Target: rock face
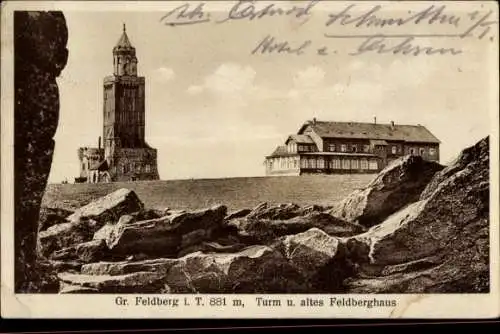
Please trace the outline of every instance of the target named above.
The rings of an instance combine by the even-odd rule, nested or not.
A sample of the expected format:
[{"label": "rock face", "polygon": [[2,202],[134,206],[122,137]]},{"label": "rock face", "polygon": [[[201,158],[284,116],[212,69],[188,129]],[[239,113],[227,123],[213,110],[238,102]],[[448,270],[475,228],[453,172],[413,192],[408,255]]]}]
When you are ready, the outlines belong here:
[{"label": "rock face", "polygon": [[352,258],[359,264],[357,276],[348,280],[347,284],[351,291],[356,293],[373,292],[405,292],[409,293],[432,292],[487,292],[489,288],[489,170],[488,139],[484,139],[474,146],[466,150],[456,162],[441,173],[437,174],[426,190],[422,193],[421,199],[389,217],[384,222],[365,233],[351,238],[346,244]]},{"label": "rock face", "polygon": [[36,246],[40,206],[51,167],[54,148],[54,137],[58,125],[59,111],[59,93],[56,79],[66,65],[68,54],[66,46],[68,34],[65,18],[62,12],[14,11],[14,125],[14,181],[15,225],[14,246],[15,256],[14,289],[16,293],[36,292],[40,289],[31,283],[44,280],[36,276],[39,271],[35,268],[36,260]]},{"label": "rock face", "polygon": [[108,221],[117,221],[123,215],[141,211],[144,206],[143,204],[137,196],[134,191],[128,189],[122,188],[98,199],[80,208],[66,219],[73,222],[83,219],[92,219],[103,224]]},{"label": "rock face", "polygon": [[344,292],[343,284],[343,280],[349,276],[352,272],[351,268],[344,260],[345,252],[342,243],[336,238],[331,236],[317,228],[312,228],[305,232],[280,238],[273,246],[281,252],[285,257],[304,277],[308,281],[309,292]]},{"label": "rock face", "polygon": [[151,256],[175,256],[181,247],[186,247],[210,238],[212,232],[221,226],[227,210],[225,206],[217,206],[210,209],[193,212],[187,212],[164,216],[165,217],[150,220],[135,222],[126,221],[125,224],[122,220],[107,232],[106,242],[112,253],[117,254],[127,255],[139,253],[147,254]]},{"label": "rock face", "polygon": [[[489,292],[489,146],[487,138],[463,152],[454,164],[436,172],[441,166],[411,157],[401,159],[385,170],[365,189],[352,195],[342,204],[349,221],[332,216],[330,208],[317,206],[303,207],[293,204],[271,205],[264,203],[251,210],[244,210],[227,215],[226,207],[222,205],[194,212],[166,210],[162,212],[142,209],[142,205],[123,205],[132,198],[132,203],[141,203],[133,197],[114,201],[99,201],[107,205],[90,204],[73,219],[50,227],[40,233],[40,253],[48,258],[50,271],[45,284],[54,290],[59,280],[59,293],[383,293],[436,293]],[[380,223],[369,228],[355,222],[372,223],[381,219]]]},{"label": "rock face", "polygon": [[371,182],[363,189],[358,190],[352,193],[329,212],[335,216],[351,222],[357,221],[359,224],[370,227],[379,223],[393,213],[418,199],[421,193],[435,174],[443,168],[440,164],[424,160],[419,156],[405,156],[394,161],[388,166]]},{"label": "rock face", "polygon": [[66,222],[54,225],[44,231],[40,232],[38,238],[38,253],[44,257],[49,257],[52,252],[77,245],[92,240],[95,234],[107,221],[109,225],[117,221],[127,220],[135,220],[135,216],[126,215],[142,211],[143,205],[134,192],[127,189],[121,189],[102,197],[77,210],[66,218]]},{"label": "rock face", "polygon": [[[204,254],[200,252],[193,253],[178,259],[161,259],[130,263],[125,262],[117,263],[102,262],[83,266],[81,275],[61,273],[58,277],[67,285],[90,288],[98,292],[112,291],[116,292],[133,291],[163,292],[167,291],[171,293],[261,293],[270,291],[275,292],[305,292],[304,279],[280,252],[265,246],[253,246],[236,253]],[[147,289],[140,288],[143,284]]]},{"label": "rock face", "polygon": [[[234,219],[225,223],[229,226],[236,228],[238,236],[243,240],[250,243],[267,243],[279,237],[292,234],[300,233],[314,227],[321,229],[329,234],[342,237],[346,236],[350,236],[364,232],[366,230],[361,226],[353,223],[349,223],[324,212],[313,211],[304,215],[293,215],[293,218],[281,220],[276,220],[264,218],[253,218],[248,216],[241,219]],[[287,213],[284,217],[291,217]],[[276,215],[268,215],[271,217],[276,217]]]},{"label": "rock face", "polygon": [[73,212],[68,210],[57,208],[42,207],[40,210],[39,225],[39,232],[47,229],[52,226],[59,224],[66,223],[66,217],[70,216]]}]

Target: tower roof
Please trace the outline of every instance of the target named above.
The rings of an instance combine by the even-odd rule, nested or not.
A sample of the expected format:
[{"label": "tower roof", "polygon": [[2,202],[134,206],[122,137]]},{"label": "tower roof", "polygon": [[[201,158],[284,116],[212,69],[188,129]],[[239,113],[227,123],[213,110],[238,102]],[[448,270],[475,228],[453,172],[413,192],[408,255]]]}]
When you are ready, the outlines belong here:
[{"label": "tower roof", "polygon": [[123,26],[123,32],[118,42],[115,47],[115,49],[131,49],[133,48],[128,37],[126,31],[126,27],[124,23]]}]

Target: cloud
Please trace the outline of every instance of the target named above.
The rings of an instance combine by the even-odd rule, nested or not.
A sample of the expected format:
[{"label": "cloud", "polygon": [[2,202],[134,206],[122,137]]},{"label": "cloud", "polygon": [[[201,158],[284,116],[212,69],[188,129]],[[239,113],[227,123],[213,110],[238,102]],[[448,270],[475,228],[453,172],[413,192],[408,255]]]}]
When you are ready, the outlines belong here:
[{"label": "cloud", "polygon": [[295,87],[300,89],[301,88],[305,88],[305,89],[317,87],[322,85],[326,72],[320,67],[315,66],[311,66],[303,70],[298,71],[293,77],[293,82]]},{"label": "cloud", "polygon": [[166,83],[174,79],[175,77],[175,73],[173,69],[165,67],[161,67],[157,69],[156,69],[153,74],[153,78],[160,82]]},{"label": "cloud", "polygon": [[205,78],[204,87],[207,89],[217,93],[232,93],[239,92],[252,87],[256,74],[255,70],[250,66],[243,66],[233,63],[227,63],[221,65],[211,74]]},{"label": "cloud", "polygon": [[187,90],[186,90],[188,94],[192,95],[196,95],[202,93],[205,89],[205,87],[204,86],[196,85],[193,85],[189,86]]}]

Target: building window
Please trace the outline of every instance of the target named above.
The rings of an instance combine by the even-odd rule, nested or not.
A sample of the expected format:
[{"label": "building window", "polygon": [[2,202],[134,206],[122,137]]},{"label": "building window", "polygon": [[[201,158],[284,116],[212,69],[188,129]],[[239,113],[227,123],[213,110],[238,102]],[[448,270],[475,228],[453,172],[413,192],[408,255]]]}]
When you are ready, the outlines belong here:
[{"label": "building window", "polygon": [[354,159],[352,159],[351,162],[351,169],[359,169],[359,165],[358,160]]},{"label": "building window", "polygon": [[82,163],[82,169],[85,170],[85,163]]},{"label": "building window", "polygon": [[335,152],[335,144],[330,144],[329,147],[329,151],[331,152]]},{"label": "building window", "polygon": [[363,148],[364,152],[367,153],[369,152],[370,146],[368,145],[364,145]]},{"label": "building window", "polygon": [[352,153],[353,152],[357,152],[357,145],[352,145],[351,148]]},{"label": "building window", "polygon": [[[151,168],[150,164],[146,164],[145,167],[145,171],[146,173],[150,173],[151,172]],[[272,162],[271,160],[271,162],[271,169],[273,165]]]},{"label": "building window", "polygon": [[410,155],[414,155],[415,153],[414,149],[412,147],[409,151]]},{"label": "building window", "polygon": [[294,167],[293,165],[294,169],[298,169],[298,159],[294,159]]},{"label": "building window", "polygon": [[310,158],[308,161],[308,168],[314,169],[315,167],[316,169],[316,160],[314,158]]},{"label": "building window", "polygon": [[340,159],[336,159],[338,158],[332,160],[332,166],[333,164],[332,168],[335,169],[341,169],[341,164]]},{"label": "building window", "polygon": [[307,168],[307,160],[304,158],[303,158],[300,160],[301,168]]},{"label": "building window", "polygon": [[366,159],[361,159],[360,163],[360,167],[363,171],[364,170],[368,169],[368,160]]},{"label": "building window", "polygon": [[345,169],[350,169],[350,160],[344,159],[346,160],[342,160],[342,168]]},{"label": "building window", "polygon": [[346,152],[347,150],[347,146],[344,144],[342,144],[341,147],[341,152]]},{"label": "building window", "polygon": [[422,157],[425,153],[425,149],[424,148],[420,148],[419,152]]},{"label": "building window", "polygon": [[370,160],[369,163],[369,169],[372,170],[376,170],[378,169],[378,165],[376,160]]},{"label": "building window", "polygon": [[317,168],[324,169],[325,167],[324,160],[323,158],[319,158],[317,164]]},{"label": "building window", "polygon": [[397,146],[392,146],[391,151],[392,154],[396,154],[397,152]]},{"label": "building window", "polygon": [[436,149],[434,148],[430,148],[429,150],[429,154],[432,156],[436,155]]}]

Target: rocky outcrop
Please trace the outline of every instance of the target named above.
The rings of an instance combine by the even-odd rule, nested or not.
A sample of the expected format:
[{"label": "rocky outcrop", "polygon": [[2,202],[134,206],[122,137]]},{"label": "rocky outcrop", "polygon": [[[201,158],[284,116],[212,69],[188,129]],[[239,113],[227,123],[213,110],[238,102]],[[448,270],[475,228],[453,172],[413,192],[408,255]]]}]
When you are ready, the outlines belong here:
[{"label": "rocky outcrop", "polygon": [[364,188],[351,193],[348,197],[336,205],[330,212],[332,215],[351,222],[357,222],[362,225],[370,227],[376,225],[395,212],[418,199],[421,193],[435,174],[437,172],[444,168],[437,163],[424,160],[419,156],[405,156],[394,161],[388,166],[371,182]]},{"label": "rocky outcrop", "polygon": [[49,257],[55,251],[74,246],[92,240],[95,231],[99,228],[99,224],[95,221],[91,219],[82,219],[76,222],[68,222],[52,226],[46,230],[39,233],[38,242],[38,252],[41,257]]},{"label": "rocky outcrop", "polygon": [[67,220],[74,222],[83,219],[91,219],[101,223],[101,226],[110,221],[116,222],[123,215],[142,211],[144,206],[133,190],[122,188],[98,199],[78,209],[71,215],[67,217]]},{"label": "rocky outcrop", "polygon": [[353,273],[350,266],[344,260],[345,253],[344,246],[337,238],[331,236],[317,228],[312,228],[305,232],[280,238],[273,246],[282,253],[292,266],[294,266],[308,282],[309,292],[344,292],[343,284],[343,280]]},{"label": "rocky outcrop", "polygon": [[[402,159],[380,174],[366,191],[362,207],[350,202],[351,213],[360,213],[354,221],[346,221],[330,214],[330,208],[315,206],[303,207],[293,204],[274,205],[262,204],[253,209],[227,214],[225,205],[192,212],[167,210],[160,212],[141,208],[137,211],[122,210],[119,218],[98,214],[80,216],[79,220],[56,224],[40,233],[42,253],[48,256],[51,270],[44,283],[54,290],[54,278],[60,282],[60,293],[274,293],[416,293],[489,292],[489,141],[485,139],[473,147],[466,149],[454,164],[430,176],[439,166],[409,157]],[[383,219],[379,224],[368,228],[356,223],[362,216]],[[404,199],[395,200],[397,209],[388,209],[389,203],[397,193]],[[410,192],[403,197],[403,189]]]},{"label": "rocky outcrop", "polygon": [[59,208],[41,207],[40,212],[39,222],[39,226],[38,231],[43,231],[55,225],[60,224],[67,222],[66,218],[74,212],[67,210]]},{"label": "rocky outcrop", "polygon": [[42,281],[43,277],[37,277],[39,270],[35,268],[36,262],[36,247],[40,206],[50,171],[55,144],[53,139],[58,125],[59,111],[59,92],[56,79],[66,65],[68,54],[66,46],[68,34],[65,18],[62,12],[54,11],[49,12],[33,11],[14,11],[14,18],[14,104],[14,180],[15,226],[14,241],[15,261],[14,276],[16,293],[35,292],[39,290],[33,282]]},{"label": "rocky outcrop", "polygon": [[[313,211],[305,215],[295,216],[292,218],[281,220],[274,220],[262,218],[256,218],[246,217],[242,219],[236,219],[226,222],[227,225],[235,228],[240,239],[248,243],[267,243],[279,237],[303,232],[314,227],[321,229],[329,234],[342,237],[356,235],[366,230],[363,227],[354,223],[349,223],[324,212]],[[284,215],[284,217],[289,217],[289,215]],[[277,216],[270,215],[272,218]]]},{"label": "rocky outcrop", "polygon": [[[91,240],[94,238],[94,234],[107,223],[111,225],[116,222],[135,221],[135,217],[143,213],[143,205],[137,196],[133,191],[126,189],[120,189],[88,204],[66,217],[65,222],[54,225],[44,231],[40,232],[38,238],[38,254],[44,257],[50,257],[50,254],[54,251],[72,247]],[[127,214],[134,214],[135,216],[131,216]]]},{"label": "rocky outcrop", "polygon": [[66,261],[71,260],[78,260],[83,263],[87,263],[102,260],[106,258],[108,249],[104,240],[93,240],[91,241],[85,242],[77,245],[59,250],[51,254],[50,258],[54,260],[62,260]]},{"label": "rocky outcrop", "polygon": [[210,238],[212,232],[220,228],[227,210],[225,206],[217,206],[209,209],[192,212],[187,212],[169,215],[156,219],[135,222],[125,219],[125,224],[121,219],[107,234],[105,240],[112,254],[128,255],[138,253],[147,254],[151,256],[175,256],[182,247],[187,247]]},{"label": "rocky outcrop", "polygon": [[489,170],[488,139],[484,139],[475,146],[463,152],[467,159],[459,158],[455,164],[435,176],[435,180],[431,181],[422,199],[387,218],[384,222],[365,233],[351,238],[346,243],[351,256],[358,264],[358,274],[346,282],[351,292],[406,292],[410,293],[431,292],[487,292],[489,288]]},{"label": "rocky outcrop", "polygon": [[150,292],[189,293],[259,293],[270,292],[307,292],[307,287],[304,283],[304,279],[280,252],[265,246],[252,246],[244,250],[234,253],[220,253],[206,254],[199,252],[190,254],[178,259],[159,259],[132,263],[128,262],[114,263],[104,262],[86,265],[82,266],[82,274],[59,274],[60,279],[67,285],[80,286],[94,289],[98,292],[106,292],[111,290],[120,292],[136,290],[142,285]]}]

